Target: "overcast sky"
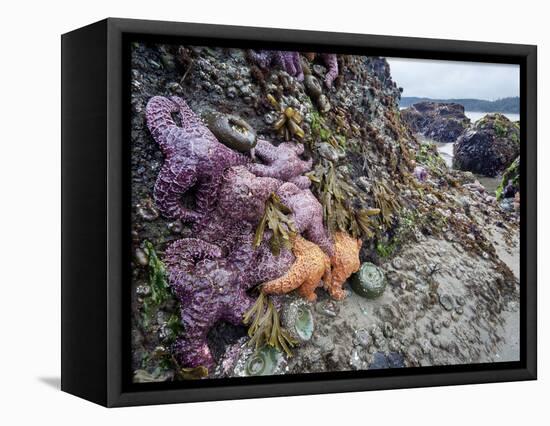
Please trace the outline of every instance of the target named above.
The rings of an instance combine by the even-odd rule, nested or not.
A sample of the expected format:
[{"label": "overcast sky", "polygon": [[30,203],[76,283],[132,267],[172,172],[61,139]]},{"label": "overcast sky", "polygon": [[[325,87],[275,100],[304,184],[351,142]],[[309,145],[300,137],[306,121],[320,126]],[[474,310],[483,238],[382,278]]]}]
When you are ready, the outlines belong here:
[{"label": "overcast sky", "polygon": [[391,68],[392,77],[399,87],[404,87],[403,96],[412,96],[445,99],[454,98],[472,98],[492,100],[506,97],[519,96],[519,65],[472,63],[474,62],[460,62],[417,59],[387,58]]}]

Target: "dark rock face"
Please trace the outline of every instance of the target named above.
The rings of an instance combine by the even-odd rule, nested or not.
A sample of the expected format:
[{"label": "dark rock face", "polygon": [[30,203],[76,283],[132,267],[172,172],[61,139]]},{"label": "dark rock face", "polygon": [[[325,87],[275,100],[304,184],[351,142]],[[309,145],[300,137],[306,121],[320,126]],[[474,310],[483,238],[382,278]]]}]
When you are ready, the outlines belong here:
[{"label": "dark rock face", "polygon": [[476,122],[474,127],[459,138],[454,147],[453,167],[462,170],[469,171],[492,177],[505,171],[517,157],[520,151],[519,136],[519,126],[509,120],[501,114],[489,114]]},{"label": "dark rock face", "polygon": [[424,101],[417,103],[408,108],[401,111],[401,117],[404,122],[407,123],[413,132],[422,134],[425,136],[440,142],[454,142],[462,135],[469,125],[470,121],[465,115],[463,106],[456,103],[441,103]]},{"label": "dark rock face", "polygon": [[511,165],[507,168],[502,177],[501,182],[496,191],[497,199],[510,198],[514,198],[520,189],[520,157],[518,156]]},{"label": "dark rock face", "polygon": [[384,352],[376,352],[373,356],[373,360],[368,368],[369,370],[376,369],[399,368],[405,367],[403,356],[398,353],[394,352],[389,352],[387,356]]}]

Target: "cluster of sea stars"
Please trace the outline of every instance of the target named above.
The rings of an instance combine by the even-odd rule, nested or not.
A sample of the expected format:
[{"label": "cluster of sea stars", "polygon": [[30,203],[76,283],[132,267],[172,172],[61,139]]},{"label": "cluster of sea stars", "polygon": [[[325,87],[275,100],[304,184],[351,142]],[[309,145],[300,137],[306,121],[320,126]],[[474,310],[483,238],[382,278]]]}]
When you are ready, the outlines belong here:
[{"label": "cluster of sea stars", "polygon": [[[152,97],[146,108],[147,125],[165,155],[165,161],[156,183],[154,193],[157,206],[166,217],[191,222],[194,238],[185,238],[172,243],[166,250],[164,259],[167,268],[169,281],[180,303],[181,317],[185,331],[175,344],[176,354],[181,364],[187,367],[205,366],[210,369],[215,364],[207,343],[207,334],[211,327],[220,320],[241,324],[245,313],[253,302],[246,292],[256,285],[273,281],[305,264],[302,257],[316,255],[323,265],[308,272],[306,286],[299,292],[312,301],[312,293],[323,277],[329,288],[333,284],[331,266],[347,262],[340,251],[337,236],[335,245],[323,223],[322,206],[308,188],[309,180],[303,175],[312,168],[311,160],[302,160],[303,144],[283,143],[277,146],[263,140],[257,141],[254,154],[262,163],[253,162],[249,155],[232,150],[217,139],[181,98]],[[292,250],[284,249],[274,256],[269,246],[270,232],[265,232],[257,247],[253,242],[257,226],[264,213],[266,202],[275,193],[291,211],[290,217],[298,233]],[[195,188],[195,210],[184,206],[182,195]],[[176,123],[172,113],[179,113],[182,122]]]},{"label": "cluster of sea stars", "polygon": [[[281,51],[261,50],[259,51],[249,50],[249,58],[261,68],[266,69],[277,67],[283,70],[301,82],[304,78],[304,74],[299,53],[294,51]],[[339,74],[337,54],[323,53],[319,56],[327,68],[327,72],[325,76],[325,83],[328,88],[331,88],[334,81]],[[316,54],[305,54],[311,60],[315,60]]]}]

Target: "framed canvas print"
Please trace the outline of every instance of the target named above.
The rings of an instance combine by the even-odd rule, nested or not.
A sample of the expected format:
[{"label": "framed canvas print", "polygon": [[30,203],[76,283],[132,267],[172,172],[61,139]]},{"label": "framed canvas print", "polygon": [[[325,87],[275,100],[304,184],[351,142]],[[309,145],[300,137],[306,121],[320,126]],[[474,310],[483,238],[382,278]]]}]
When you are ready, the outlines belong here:
[{"label": "framed canvas print", "polygon": [[114,19],[107,19],[62,36],[62,390],[107,406],[117,406],[536,379],[536,46]]}]

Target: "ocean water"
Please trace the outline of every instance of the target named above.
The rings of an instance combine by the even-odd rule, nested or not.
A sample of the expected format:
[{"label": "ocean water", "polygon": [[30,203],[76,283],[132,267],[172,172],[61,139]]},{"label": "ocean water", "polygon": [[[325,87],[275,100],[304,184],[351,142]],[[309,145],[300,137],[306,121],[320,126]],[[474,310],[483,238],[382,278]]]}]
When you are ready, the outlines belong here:
[{"label": "ocean water", "polygon": [[[465,111],[465,115],[474,123],[478,120],[482,118],[484,116],[489,113],[485,112],[471,111]],[[506,116],[509,120],[514,121],[518,121],[521,119],[520,118],[519,114],[513,113],[500,113]]]}]

